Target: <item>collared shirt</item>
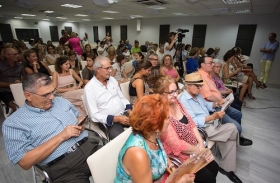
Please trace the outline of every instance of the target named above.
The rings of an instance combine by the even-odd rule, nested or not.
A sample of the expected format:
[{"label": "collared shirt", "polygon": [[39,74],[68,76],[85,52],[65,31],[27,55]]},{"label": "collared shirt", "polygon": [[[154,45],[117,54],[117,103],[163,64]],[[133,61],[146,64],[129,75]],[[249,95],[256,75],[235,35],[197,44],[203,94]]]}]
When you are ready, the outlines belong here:
[{"label": "collared shirt", "polygon": [[[6,60],[4,60],[0,62],[0,81],[3,82],[13,83],[14,82],[17,80],[21,81],[22,77],[23,76],[25,75],[24,68],[23,64],[20,62],[15,62],[15,65],[12,67],[10,66]],[[11,91],[10,88],[0,88],[0,91]]]},{"label": "collared shirt", "polygon": [[131,49],[131,54],[138,53],[136,52],[141,52],[141,50],[139,46],[137,47],[133,46]]},{"label": "collared shirt", "polygon": [[127,109],[131,109],[131,106],[129,102],[123,95],[118,84],[118,83],[115,78],[111,77],[109,79],[106,86],[104,85],[94,76],[87,84],[84,89],[85,104],[86,106],[89,110],[89,114],[92,120],[97,122],[101,122],[110,126],[113,124],[113,119],[115,115],[120,115]]},{"label": "collared shirt", "polygon": [[[55,136],[65,129],[65,127],[69,125],[73,125],[77,124],[77,118],[79,114],[77,110],[70,102],[65,99],[61,97],[54,97],[52,106],[49,110],[45,110],[33,107],[25,104],[4,121],[2,129],[5,145],[7,150],[8,158],[13,162],[11,163],[17,164],[24,156],[27,152],[39,146],[48,141]],[[39,164],[44,165],[64,154],[76,143],[89,135],[84,131],[77,137],[73,137],[63,142],[45,159]]]},{"label": "collared shirt", "polygon": [[183,105],[189,114],[191,116],[197,127],[204,127],[206,126],[205,122],[205,118],[210,115],[209,112],[209,111],[214,113],[215,109],[213,109],[213,102],[208,102],[202,98],[202,97],[199,93],[196,97],[196,99],[194,99],[185,89],[182,94],[179,98],[180,101]]},{"label": "collared shirt", "polygon": [[279,46],[279,42],[276,40],[273,42],[271,42],[269,41],[264,44],[262,48],[265,49],[269,49],[276,50],[272,53],[263,52],[262,59],[263,60],[268,60],[273,61],[277,50],[278,50]]},{"label": "collared shirt", "polygon": [[212,95],[220,100],[224,98],[222,96],[221,94],[217,88],[214,81],[212,79],[209,73],[206,72],[200,69],[198,71],[201,75],[201,76],[205,83],[202,87],[200,93],[204,99],[208,98],[208,97],[212,96]]}]

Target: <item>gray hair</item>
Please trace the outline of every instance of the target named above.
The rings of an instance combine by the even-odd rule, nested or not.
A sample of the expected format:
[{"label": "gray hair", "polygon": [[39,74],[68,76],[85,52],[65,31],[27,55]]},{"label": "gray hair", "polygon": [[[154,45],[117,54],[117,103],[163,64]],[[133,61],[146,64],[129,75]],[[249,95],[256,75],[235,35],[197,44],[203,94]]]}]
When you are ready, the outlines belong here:
[{"label": "gray hair", "polygon": [[29,92],[36,93],[38,88],[45,86],[46,86],[52,83],[52,81],[50,77],[45,74],[41,73],[31,73],[33,74],[29,74],[24,78],[22,84],[24,93],[25,91]]},{"label": "gray hair", "polygon": [[217,65],[215,64],[219,64],[223,65],[223,64],[222,60],[218,59],[213,59],[214,64]]},{"label": "gray hair", "polygon": [[158,54],[154,53],[151,53],[148,58],[151,58],[153,56],[157,56],[158,58]]},{"label": "gray hair", "polygon": [[101,62],[105,60],[109,62],[110,62],[109,58],[103,56],[99,56],[97,57],[96,57],[95,61],[94,59],[93,69],[95,72],[98,68],[102,67],[102,63]]}]

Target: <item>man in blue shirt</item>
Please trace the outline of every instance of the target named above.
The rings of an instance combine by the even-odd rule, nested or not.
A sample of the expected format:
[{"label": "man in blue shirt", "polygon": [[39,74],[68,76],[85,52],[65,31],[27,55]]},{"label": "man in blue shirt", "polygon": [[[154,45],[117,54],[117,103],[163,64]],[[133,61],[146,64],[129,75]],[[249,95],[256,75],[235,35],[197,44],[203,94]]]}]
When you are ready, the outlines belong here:
[{"label": "man in blue shirt", "polygon": [[23,82],[23,89],[26,100],[25,104],[4,121],[2,129],[5,145],[9,159],[15,164],[17,164],[26,170],[37,164],[41,165],[49,175],[53,182],[76,182],[89,183],[90,171],[86,162],[87,157],[94,153],[98,148],[98,140],[94,139],[88,139],[88,134],[84,129],[84,125],[78,126],[77,123],[81,118],[76,108],[64,98],[54,96],[56,90],[53,85],[52,81],[49,76],[41,73],[34,73],[26,76]]},{"label": "man in blue shirt", "polygon": [[260,81],[265,84],[267,83],[270,71],[271,66],[275,56],[276,52],[277,51],[279,46],[279,42],[276,39],[276,33],[270,33],[269,36],[269,41],[265,43],[261,49],[260,48],[260,52],[264,52],[263,53],[261,61],[261,70]]}]

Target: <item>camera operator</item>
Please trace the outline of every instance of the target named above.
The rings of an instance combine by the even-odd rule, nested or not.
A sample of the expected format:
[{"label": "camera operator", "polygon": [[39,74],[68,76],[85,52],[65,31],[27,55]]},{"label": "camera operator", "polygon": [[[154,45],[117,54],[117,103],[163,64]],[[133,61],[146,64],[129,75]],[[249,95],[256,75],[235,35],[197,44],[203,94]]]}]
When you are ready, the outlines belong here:
[{"label": "camera operator", "polygon": [[164,55],[171,55],[172,59],[174,57],[176,50],[174,47],[175,47],[175,43],[177,40],[178,36],[179,35],[173,32],[171,32],[168,34],[167,41],[164,45]]}]

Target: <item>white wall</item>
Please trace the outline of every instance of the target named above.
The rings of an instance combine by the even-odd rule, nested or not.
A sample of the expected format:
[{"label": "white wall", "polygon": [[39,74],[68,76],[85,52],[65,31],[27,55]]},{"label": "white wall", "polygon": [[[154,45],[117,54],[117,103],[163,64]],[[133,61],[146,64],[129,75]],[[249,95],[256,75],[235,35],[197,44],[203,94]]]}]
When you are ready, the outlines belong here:
[{"label": "white wall", "polygon": [[[191,44],[193,32],[193,24],[207,24],[206,38],[205,43],[205,48],[219,46],[221,49],[219,58],[222,58],[226,51],[235,46],[235,43],[239,24],[257,24],[257,28],[250,57],[250,62],[254,64],[254,69],[256,74],[259,75],[260,71],[260,60],[262,54],[258,51],[261,47],[268,39],[268,33],[275,32],[278,36],[278,41],[280,36],[280,24],[275,20],[279,19],[279,14],[274,15],[249,15],[227,16],[188,17],[172,18],[159,18],[141,19],[141,31],[136,31],[137,20],[112,20],[91,22],[69,23],[57,22],[39,21],[38,25],[33,24],[34,21],[28,20],[0,20],[1,23],[10,23],[15,37],[14,29],[19,27],[26,28],[30,27],[35,28],[39,28],[39,33],[45,42],[50,39],[49,25],[57,25],[60,35],[60,30],[65,28],[63,26],[71,26],[74,32],[78,32],[81,38],[83,38],[85,32],[88,33],[89,41],[93,43],[93,26],[98,26],[99,39],[105,38],[105,26],[111,25],[112,31],[112,37],[117,44],[120,39],[120,25],[127,25],[128,29],[128,38],[132,44],[136,38],[142,45],[145,41],[149,41],[157,43],[159,39],[159,26],[162,24],[170,24],[170,31],[175,31],[179,28],[185,29],[189,29],[190,31],[183,40],[183,43],[187,43]],[[271,72],[270,81],[277,82],[280,77],[280,72],[276,72],[280,67],[280,50],[278,50]]]}]

